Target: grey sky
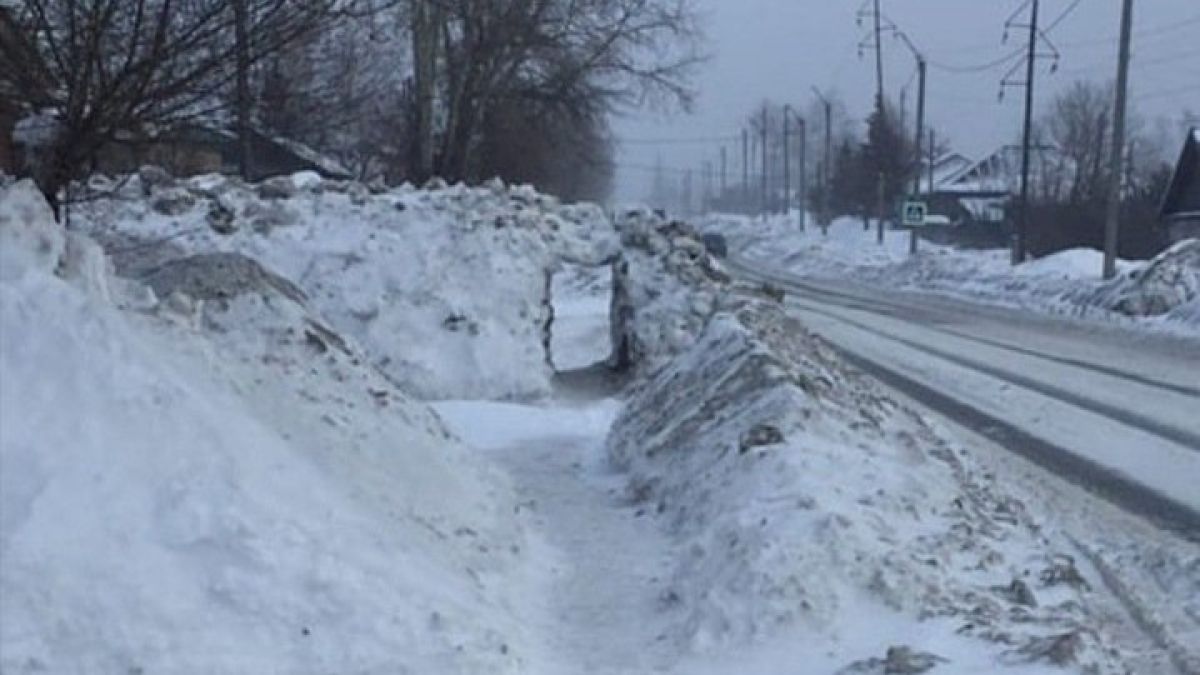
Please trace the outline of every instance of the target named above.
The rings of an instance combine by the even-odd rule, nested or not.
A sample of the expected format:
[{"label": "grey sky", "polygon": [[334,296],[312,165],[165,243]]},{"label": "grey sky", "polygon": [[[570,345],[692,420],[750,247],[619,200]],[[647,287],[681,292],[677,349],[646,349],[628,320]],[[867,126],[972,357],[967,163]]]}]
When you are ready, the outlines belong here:
[{"label": "grey sky", "polygon": [[[856,26],[855,16],[863,0],[697,0],[704,13],[712,59],[698,73],[699,100],[694,115],[666,117],[653,113],[634,114],[616,122],[617,137],[631,141],[622,145],[619,155],[619,198],[633,201],[645,197],[650,176],[646,168],[660,156],[668,168],[695,168],[719,155],[720,142],[654,145],[641,140],[722,137],[738,134],[747,113],[764,98],[808,106],[811,86],[837,92],[855,118],[868,114],[874,91],[874,60],[869,51],[859,59],[857,45],[868,28]],[[1131,78],[1134,108],[1146,117],[1177,116],[1185,109],[1200,110],[1200,0],[1142,0],[1135,5],[1134,56]],[[932,63],[961,67],[988,63],[1019,47],[1024,36],[1013,33],[1007,45],[1000,44],[1005,20],[1023,0],[882,0],[884,13],[904,30]],[[1013,89],[998,103],[999,80],[1008,66],[973,73],[956,73],[931,65],[928,82],[928,114],[933,126],[947,133],[955,148],[973,158],[1017,137],[1020,126],[1023,92]],[[1114,78],[1120,6],[1119,0],[1082,0],[1049,34],[1063,54],[1059,72],[1050,75],[1048,63],[1040,64],[1037,103],[1043,106],[1054,93],[1078,79],[1110,79]],[[892,97],[915,73],[915,61],[901,42],[885,37],[885,87]],[[1075,0],[1042,0],[1043,25],[1058,18]],[[916,88],[911,84],[908,99],[911,120]]]}]

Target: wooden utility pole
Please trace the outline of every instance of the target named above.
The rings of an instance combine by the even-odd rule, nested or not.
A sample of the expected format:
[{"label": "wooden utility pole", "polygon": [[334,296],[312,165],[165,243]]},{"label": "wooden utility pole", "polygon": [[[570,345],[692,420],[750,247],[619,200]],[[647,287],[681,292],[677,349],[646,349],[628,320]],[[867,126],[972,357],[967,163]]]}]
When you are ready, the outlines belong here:
[{"label": "wooden utility pole", "polygon": [[831,144],[832,132],[831,128],[832,110],[831,102],[817,89],[813,87],[814,92],[823,105],[825,125],[825,139],[824,156],[820,178],[821,199],[820,220],[823,234],[827,234],[830,217],[829,211],[830,189],[830,178],[832,171]]},{"label": "wooden utility pole", "polygon": [[1022,148],[1021,191],[1021,202],[1018,226],[1013,248],[1013,265],[1024,262],[1027,254],[1030,213],[1029,196],[1029,181],[1035,74],[1036,48],[1038,37],[1038,24],[1039,0],[1032,0],[1029,32],[1025,87],[1026,91]]},{"label": "wooden utility pole", "polygon": [[[877,113],[880,117],[880,123],[886,124],[885,115],[885,103],[883,87],[883,65],[882,56],[880,0],[874,0],[874,26],[876,58],[877,89],[876,98]],[[884,241],[883,223],[885,210],[885,178],[883,172],[879,170],[877,190],[877,244],[882,245]]]},{"label": "wooden utility pole", "polygon": [[764,103],[762,113],[761,124],[762,128],[761,133],[761,143],[762,159],[761,194],[762,201],[761,208],[761,213],[764,220],[766,219],[769,207],[768,164],[768,151],[767,153],[769,127],[768,106]]},{"label": "wooden utility pole", "polygon": [[790,136],[790,127],[791,105],[785,105],[783,111],[782,134],[783,144],[783,211],[785,218],[790,219],[791,194],[790,171],[790,157],[791,153]]},{"label": "wooden utility pole", "polygon": [[747,129],[743,127],[742,134],[742,182],[740,191],[741,195],[742,207],[748,215],[749,211],[750,197],[749,188],[749,165],[750,167],[749,150],[750,146],[749,139],[749,133]]},{"label": "wooden utility pole", "polygon": [[248,181],[254,178],[252,174],[251,118],[251,105],[249,85],[250,56],[249,41],[249,12],[246,4],[247,0],[234,0],[233,5],[235,24],[236,58],[236,121],[238,140],[238,166],[242,179]]},{"label": "wooden utility pole", "polygon": [[877,98],[880,109],[882,110],[883,102],[883,67],[881,33],[881,17],[880,0],[874,0],[874,13],[873,11],[876,61]]},{"label": "wooden utility pole", "polygon": [[688,169],[685,174],[684,178],[683,193],[682,197],[683,205],[682,212],[686,215],[692,215],[693,199],[692,170]]},{"label": "wooden utility pole", "polygon": [[797,202],[799,206],[800,214],[799,226],[802,232],[806,229],[807,199],[807,182],[806,171],[807,161],[806,157],[807,149],[807,124],[805,118],[798,118],[800,146],[799,153],[799,191]]},{"label": "wooden utility pole", "polygon": [[1107,208],[1103,278],[1108,279],[1115,277],[1118,242],[1123,170],[1122,164],[1125,142],[1125,129],[1132,18],[1132,0],[1124,0],[1123,4],[1116,95],[1109,176],[1109,190]]},{"label": "wooden utility pole", "polygon": [[724,201],[727,189],[727,148],[723,144],[720,150],[720,198]]},{"label": "wooden utility pole", "polygon": [[935,132],[931,128],[929,132],[928,165],[929,190],[931,194],[934,192],[934,173],[935,151]]},{"label": "wooden utility pole", "polygon": [[885,208],[885,181],[883,173],[880,171],[877,186],[877,207],[878,211],[877,230],[877,244],[883,245],[884,241],[884,223],[883,216]]},{"label": "wooden utility pole", "polygon": [[917,163],[915,168],[914,195],[920,195],[920,181],[921,177],[920,164],[920,157],[922,153],[924,128],[926,97],[926,84],[927,64],[923,56],[918,58],[918,98],[915,155]]}]

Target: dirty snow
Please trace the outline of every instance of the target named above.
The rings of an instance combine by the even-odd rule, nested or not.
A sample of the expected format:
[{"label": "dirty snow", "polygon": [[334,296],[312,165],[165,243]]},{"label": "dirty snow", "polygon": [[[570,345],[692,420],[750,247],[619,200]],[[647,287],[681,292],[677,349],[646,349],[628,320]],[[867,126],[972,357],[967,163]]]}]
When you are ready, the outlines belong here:
[{"label": "dirty snow", "polygon": [[451,187],[426,191],[403,187],[373,195],[362,184],[315,180],[310,174],[268,180],[256,188],[220,176],[202,176],[168,184],[152,184],[139,176],[121,185],[118,198],[85,204],[72,218],[94,236],[109,243],[122,273],[139,277],[161,260],[182,253],[230,251],[252,256],[301,287],[317,310],[367,349],[375,365],[422,397],[530,399],[548,395],[553,371],[545,350],[552,276],[568,263],[601,267],[616,253],[617,237],[599,207],[562,205],[527,188],[509,188],[497,183],[481,188]]},{"label": "dirty snow", "polygon": [[833,222],[826,237],[815,227],[803,232],[784,219],[759,220],[732,216],[714,216],[702,225],[707,231],[722,232],[737,242],[735,255],[742,260],[816,279],[829,280],[848,278],[861,283],[937,293],[1040,312],[1109,321],[1149,329],[1194,334],[1200,324],[1200,265],[1192,251],[1195,245],[1183,241],[1154,261],[1138,262],[1117,260],[1118,277],[1109,283],[1101,279],[1103,252],[1091,249],[1069,249],[1013,267],[1008,250],[967,250],[921,241],[917,257],[909,255],[909,232],[887,229],[883,246],[877,245],[875,225],[865,230],[860,219],[842,217]]},{"label": "dirty snow", "polygon": [[[527,188],[438,186],[380,191],[303,176],[251,186],[216,176],[180,182],[147,173],[106,186],[114,195],[86,203],[72,218],[104,244],[118,271],[84,234],[63,235],[25,182],[0,195],[0,274],[2,498],[0,668],[6,672],[189,672],[636,673],[921,672],[1121,672],[1163,662],[1122,616],[1102,613],[1111,600],[1091,568],[1064,556],[1073,545],[1042,526],[1036,498],[1016,498],[957,441],[850,369],[760,289],[731,280],[691,228],[636,209],[610,219],[594,206],[564,206]],[[608,350],[635,378],[618,399],[555,389],[555,345],[562,360],[582,365]],[[551,308],[564,319],[556,338]]]}]

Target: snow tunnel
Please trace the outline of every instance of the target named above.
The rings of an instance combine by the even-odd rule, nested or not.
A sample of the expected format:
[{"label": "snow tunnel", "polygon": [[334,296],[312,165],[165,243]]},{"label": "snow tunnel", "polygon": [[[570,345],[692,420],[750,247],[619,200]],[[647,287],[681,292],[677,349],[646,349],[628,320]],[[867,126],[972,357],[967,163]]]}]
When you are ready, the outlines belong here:
[{"label": "snow tunnel", "polygon": [[613,352],[610,316],[613,291],[613,272],[610,263],[597,266],[566,264],[561,269],[549,276],[547,292],[550,308],[544,336],[548,361],[557,373],[585,370],[609,362]]}]

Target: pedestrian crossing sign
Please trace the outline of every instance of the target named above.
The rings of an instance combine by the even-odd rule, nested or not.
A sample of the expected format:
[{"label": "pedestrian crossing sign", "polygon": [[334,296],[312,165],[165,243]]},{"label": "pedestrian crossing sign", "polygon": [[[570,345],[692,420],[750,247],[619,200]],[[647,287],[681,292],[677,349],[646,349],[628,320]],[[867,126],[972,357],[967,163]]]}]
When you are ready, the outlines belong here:
[{"label": "pedestrian crossing sign", "polygon": [[902,219],[904,225],[910,227],[921,226],[925,224],[927,213],[927,203],[920,201],[908,201],[903,204]]}]

